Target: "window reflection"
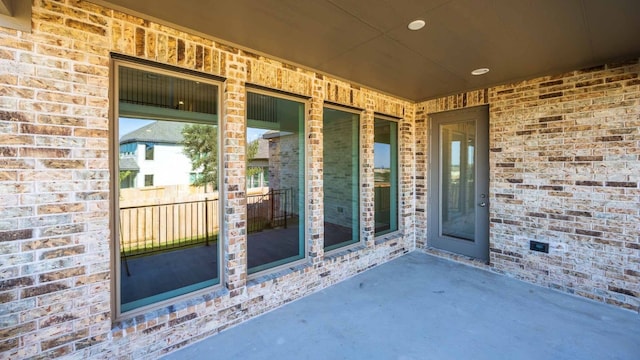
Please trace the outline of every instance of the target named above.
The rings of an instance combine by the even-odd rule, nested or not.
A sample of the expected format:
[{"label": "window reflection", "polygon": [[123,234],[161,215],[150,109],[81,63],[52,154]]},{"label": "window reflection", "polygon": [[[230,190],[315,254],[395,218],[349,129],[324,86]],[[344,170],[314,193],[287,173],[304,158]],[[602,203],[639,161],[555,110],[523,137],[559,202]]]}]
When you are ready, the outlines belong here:
[{"label": "window reflection", "polygon": [[324,246],[326,251],[350,245],[359,242],[359,115],[331,108],[324,108],[323,115],[323,164],[324,208]]},{"label": "window reflection", "polygon": [[247,252],[248,270],[250,274],[269,269],[304,258],[304,140],[304,103],[259,93],[249,92],[247,96],[247,158],[246,166],[247,186]]},{"label": "window reflection", "polygon": [[117,142],[119,185],[117,200],[119,208],[117,229],[119,248],[120,269],[119,288],[121,313],[132,310],[219,283],[219,270],[218,161],[217,100],[218,86],[204,81],[197,81],[120,65],[118,69],[118,126],[119,134]]},{"label": "window reflection", "polygon": [[397,173],[398,165],[397,122],[381,119],[374,119],[374,170],[375,234],[380,235],[398,230],[398,212],[397,191],[398,177]]}]

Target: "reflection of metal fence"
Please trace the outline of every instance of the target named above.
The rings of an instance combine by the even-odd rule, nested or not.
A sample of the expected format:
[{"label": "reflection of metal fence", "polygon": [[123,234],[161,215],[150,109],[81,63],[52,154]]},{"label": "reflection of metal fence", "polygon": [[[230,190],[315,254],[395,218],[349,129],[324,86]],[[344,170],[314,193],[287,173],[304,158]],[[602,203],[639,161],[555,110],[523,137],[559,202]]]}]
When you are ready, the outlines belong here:
[{"label": "reflection of metal fence", "polygon": [[281,189],[277,190],[271,190],[265,194],[247,196],[247,228],[248,233],[260,231],[269,228],[276,228],[280,227],[287,228],[287,219],[293,215],[293,204],[294,202],[292,189]]},{"label": "reflection of metal fence", "polygon": [[460,198],[459,200],[460,192],[460,180],[450,180],[449,184],[445,184],[447,191],[446,190],[447,202],[448,210],[453,211],[460,211]]},{"label": "reflection of metal fence", "polygon": [[375,219],[376,223],[385,222],[383,223],[388,223],[390,218],[391,206],[391,188],[389,183],[383,183],[381,184],[376,184],[374,191],[374,209]]},{"label": "reflection of metal fence", "polygon": [[[158,252],[201,244],[207,244],[217,241],[219,229],[218,199],[206,200],[124,207],[120,209],[120,251],[123,258],[130,256],[142,256]],[[266,194],[247,196],[247,224],[248,232],[255,232],[270,228],[287,227],[287,221],[294,215],[293,210],[294,199],[292,189],[271,190]]]},{"label": "reflection of metal fence", "polygon": [[465,209],[469,209],[474,207],[474,198],[473,198],[475,191],[475,183],[472,178],[466,181],[466,185],[459,180],[453,180],[445,185],[445,193],[448,209],[451,211],[465,211]]},{"label": "reflection of metal fence", "polygon": [[121,253],[125,256],[141,255],[198,244],[213,242],[217,240],[219,229],[218,218],[218,200],[207,200],[128,207],[120,208],[120,225]]}]

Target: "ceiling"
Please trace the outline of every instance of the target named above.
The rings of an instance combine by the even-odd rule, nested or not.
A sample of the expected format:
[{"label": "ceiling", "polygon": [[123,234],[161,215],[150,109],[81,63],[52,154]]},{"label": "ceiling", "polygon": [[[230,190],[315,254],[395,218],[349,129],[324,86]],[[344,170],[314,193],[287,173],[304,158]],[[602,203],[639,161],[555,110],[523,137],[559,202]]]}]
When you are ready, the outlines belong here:
[{"label": "ceiling", "polygon": [[[180,0],[95,0],[94,2],[183,29],[187,29],[232,45],[248,49],[406,99],[418,101],[538,76],[552,74],[640,56],[640,1],[636,0]],[[423,19],[427,24],[421,31],[409,31],[406,24],[415,19]],[[492,71],[482,76],[470,75],[473,69],[486,67]]]}]

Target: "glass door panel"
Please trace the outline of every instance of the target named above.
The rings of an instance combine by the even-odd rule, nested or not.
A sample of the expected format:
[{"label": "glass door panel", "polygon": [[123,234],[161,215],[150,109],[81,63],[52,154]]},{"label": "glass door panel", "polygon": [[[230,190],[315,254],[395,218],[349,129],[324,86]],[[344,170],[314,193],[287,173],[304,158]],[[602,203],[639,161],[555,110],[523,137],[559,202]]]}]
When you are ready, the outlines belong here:
[{"label": "glass door panel", "polygon": [[475,237],[475,131],[475,120],[457,123],[440,125],[441,147],[442,158],[440,183],[442,191],[441,209],[442,213],[440,226],[442,235],[473,241]]}]

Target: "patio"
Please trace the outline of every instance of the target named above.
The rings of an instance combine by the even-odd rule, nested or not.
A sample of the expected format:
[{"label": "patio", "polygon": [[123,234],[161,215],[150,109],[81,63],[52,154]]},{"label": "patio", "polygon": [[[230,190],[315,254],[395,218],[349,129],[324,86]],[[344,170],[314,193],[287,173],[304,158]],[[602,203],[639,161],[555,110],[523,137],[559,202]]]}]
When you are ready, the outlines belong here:
[{"label": "patio", "polygon": [[414,252],[225,331],[167,355],[164,359],[366,359],[636,359],[640,350],[640,317],[634,313],[522,282],[497,274],[421,253]]}]

